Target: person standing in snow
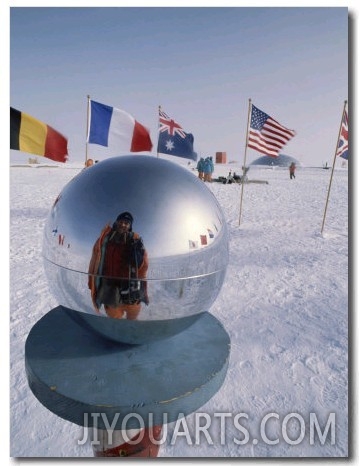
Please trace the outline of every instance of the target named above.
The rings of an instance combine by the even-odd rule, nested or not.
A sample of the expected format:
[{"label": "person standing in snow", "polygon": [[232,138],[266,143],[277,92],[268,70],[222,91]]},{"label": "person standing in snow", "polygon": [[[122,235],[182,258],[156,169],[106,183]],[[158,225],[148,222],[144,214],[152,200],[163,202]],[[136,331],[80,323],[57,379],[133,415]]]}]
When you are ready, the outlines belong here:
[{"label": "person standing in snow", "polygon": [[204,179],[204,159],[205,158],[201,157],[197,164],[198,178],[203,181]]},{"label": "person standing in snow", "polygon": [[129,212],[120,213],[111,228],[109,224],[104,228],[94,245],[88,271],[88,284],[95,309],[98,313],[103,303],[106,314],[110,317],[120,319],[126,314],[126,319],[135,320],[140,312],[142,301],[148,306],[147,283],[145,279],[148,268],[148,257],[142,239],[139,234],[132,231],[133,217]]},{"label": "person standing in snow", "polygon": [[208,182],[211,181],[212,165],[212,161],[211,163],[210,157],[206,157],[205,161],[204,162],[204,181]]},{"label": "person standing in snow", "polygon": [[231,184],[235,181],[233,176],[231,172],[232,171],[229,171],[228,176],[227,176],[225,184]]},{"label": "person standing in snow", "polygon": [[295,177],[296,164],[293,162],[292,162],[289,167],[289,169],[290,179],[296,178]]},{"label": "person standing in snow", "polygon": [[214,168],[213,157],[209,157],[209,166],[210,168],[207,181],[210,182],[212,182],[212,177],[214,170]]}]

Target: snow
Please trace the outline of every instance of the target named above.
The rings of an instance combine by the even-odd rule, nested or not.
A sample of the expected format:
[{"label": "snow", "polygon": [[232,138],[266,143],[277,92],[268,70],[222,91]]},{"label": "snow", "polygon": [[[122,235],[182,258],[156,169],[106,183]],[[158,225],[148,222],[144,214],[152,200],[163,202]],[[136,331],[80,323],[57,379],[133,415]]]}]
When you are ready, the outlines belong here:
[{"label": "snow", "polygon": [[[268,182],[244,184],[241,223],[238,225],[241,185],[207,184],[223,208],[229,229],[230,260],[224,284],[210,311],[221,321],[231,338],[231,352],[228,372],[224,384],[216,395],[196,413],[186,418],[189,435],[175,437],[178,427],[175,422],[167,426],[167,442],[160,447],[159,457],[346,457],[348,452],[348,169],[337,168],[334,173],[323,234],[321,228],[331,170],[301,167],[296,171],[296,180],[290,180],[287,169],[251,167],[247,177],[252,181]],[[41,258],[41,248],[44,223],[51,206],[64,185],[81,170],[76,166],[55,167],[51,166],[10,167],[10,456],[18,457],[93,457],[91,444],[77,445],[83,434],[83,429],[54,415],[39,403],[28,387],[24,365],[24,345],[30,329],[46,312],[58,305],[48,289]],[[315,413],[321,429],[325,429],[326,421],[334,419],[335,443],[330,435],[322,442],[316,434],[314,444],[310,441],[311,413]],[[249,441],[240,446],[235,439],[243,439],[241,431],[235,428],[234,419],[238,414],[239,423],[249,431]],[[272,413],[267,424],[267,439],[279,439],[279,443],[261,441],[260,432],[265,416]],[[227,174],[229,170],[240,172],[240,165],[233,164],[228,166],[216,165],[215,176]],[[197,432],[201,412],[201,425],[210,417],[209,437],[203,432]],[[214,413],[230,413],[225,420],[224,438],[221,438],[220,417]],[[306,431],[303,439],[299,431],[303,419]]]}]

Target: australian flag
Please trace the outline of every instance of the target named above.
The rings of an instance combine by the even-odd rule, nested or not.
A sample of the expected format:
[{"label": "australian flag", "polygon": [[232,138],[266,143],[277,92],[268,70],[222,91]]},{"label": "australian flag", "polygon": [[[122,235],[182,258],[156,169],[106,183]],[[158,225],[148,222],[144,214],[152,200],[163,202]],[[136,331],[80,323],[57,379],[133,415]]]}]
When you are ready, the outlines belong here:
[{"label": "australian flag", "polygon": [[159,108],[159,132],[157,152],[189,159],[192,160],[197,160],[197,153],[193,151],[194,136],[190,133],[186,133],[181,126],[167,115],[164,111]]}]

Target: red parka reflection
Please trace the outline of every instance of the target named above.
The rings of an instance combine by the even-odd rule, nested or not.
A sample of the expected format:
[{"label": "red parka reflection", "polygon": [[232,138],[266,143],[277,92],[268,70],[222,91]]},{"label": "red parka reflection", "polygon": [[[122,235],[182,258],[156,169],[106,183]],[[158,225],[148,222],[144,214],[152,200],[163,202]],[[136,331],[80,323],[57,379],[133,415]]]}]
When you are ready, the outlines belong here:
[{"label": "red parka reflection", "polygon": [[148,256],[141,237],[136,233],[132,231],[133,217],[129,212],[120,213],[112,227],[108,225],[104,228],[94,245],[88,271],[89,273],[88,284],[95,309],[99,312],[102,304],[109,317],[121,319],[126,314],[127,319],[136,320],[141,309],[141,303],[149,304],[146,277],[148,266]]}]

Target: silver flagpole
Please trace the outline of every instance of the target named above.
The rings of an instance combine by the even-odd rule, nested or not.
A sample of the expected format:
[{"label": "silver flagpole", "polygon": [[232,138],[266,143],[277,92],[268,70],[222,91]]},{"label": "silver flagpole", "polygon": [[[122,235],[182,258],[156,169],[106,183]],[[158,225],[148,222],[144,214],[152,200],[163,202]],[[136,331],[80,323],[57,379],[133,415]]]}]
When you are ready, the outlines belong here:
[{"label": "silver flagpole", "polygon": [[239,221],[238,225],[240,226],[241,220],[242,206],[244,185],[246,172],[246,161],[247,147],[248,141],[249,125],[250,119],[251,103],[251,99],[249,99],[248,119],[247,124],[246,139],[244,155],[243,170],[243,174],[241,186],[240,211],[239,209]]},{"label": "silver flagpole", "polygon": [[159,118],[161,107],[159,104],[158,109],[158,116],[157,133],[157,137],[158,135],[157,142],[157,158],[159,158],[158,145],[159,147]]},{"label": "silver flagpole", "polygon": [[87,112],[86,129],[86,143],[85,160],[85,166],[86,166],[88,158],[88,140],[89,122],[89,111],[90,101],[90,97],[91,96],[87,95]]},{"label": "silver flagpole", "polygon": [[342,127],[342,123],[347,103],[347,100],[344,101],[344,106],[343,110],[340,124],[338,137],[334,155],[332,170],[331,174],[330,179],[328,190],[324,212],[321,230],[321,235],[322,235],[324,227],[326,217],[326,213],[329,199],[330,192],[333,176],[336,158],[337,151]]}]

